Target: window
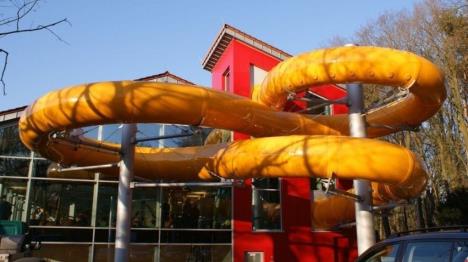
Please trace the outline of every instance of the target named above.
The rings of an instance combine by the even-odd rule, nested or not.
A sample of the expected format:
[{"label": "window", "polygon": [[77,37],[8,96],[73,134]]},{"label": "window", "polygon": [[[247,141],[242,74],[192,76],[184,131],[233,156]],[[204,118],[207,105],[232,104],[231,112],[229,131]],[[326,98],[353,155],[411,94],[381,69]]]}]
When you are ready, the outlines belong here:
[{"label": "window", "polygon": [[399,244],[395,244],[393,245],[388,245],[381,248],[377,250],[371,254],[366,258],[362,261],[371,262],[394,262],[397,260],[397,256],[399,247]]},{"label": "window", "polygon": [[252,201],[253,229],[254,231],[263,230],[281,230],[281,205],[280,180],[276,178],[267,178],[263,179],[252,179]]},{"label": "window", "polygon": [[0,158],[0,176],[16,176],[27,177],[29,169],[30,161],[29,159],[5,158]]},{"label": "window", "polygon": [[267,71],[255,66],[256,65],[251,65],[250,68],[250,85],[252,89],[254,85],[258,85],[262,83],[268,72]]},{"label": "window", "polygon": [[24,180],[14,180],[0,179],[0,197],[1,195],[0,204],[0,220],[11,220],[13,221],[18,220],[25,221],[26,215],[26,194],[27,182]]},{"label": "window", "polygon": [[458,241],[456,242],[455,243],[454,248],[452,256],[452,261],[450,262],[467,262],[468,260],[468,241]]},{"label": "window", "polygon": [[63,226],[90,226],[92,204],[93,184],[77,183],[63,183],[44,181],[34,181],[32,186],[30,212],[30,225]]},{"label": "window", "polygon": [[310,92],[305,92],[304,98],[309,99],[311,100],[307,101],[306,106],[308,110],[301,112],[305,114],[320,115],[330,115],[331,113],[331,106],[329,105],[317,106],[320,104],[320,100],[325,100],[325,99],[321,97]]},{"label": "window", "polygon": [[163,191],[161,214],[161,227],[166,228],[178,228],[231,229],[231,188],[197,187],[175,187],[173,188],[165,188]]},{"label": "window", "polygon": [[451,242],[437,242],[416,242],[407,244],[405,252],[403,259],[403,262],[449,262],[450,255],[452,244]]},{"label": "window", "polygon": [[18,126],[16,120],[15,122],[4,126],[0,126],[0,155],[19,156],[29,156],[30,152],[22,143],[19,138]]},{"label": "window", "polygon": [[231,79],[229,67],[223,74],[223,90],[226,92],[233,92],[233,90],[231,90]]},{"label": "window", "polygon": [[245,252],[244,261],[245,262],[264,262],[264,253],[262,252]]}]

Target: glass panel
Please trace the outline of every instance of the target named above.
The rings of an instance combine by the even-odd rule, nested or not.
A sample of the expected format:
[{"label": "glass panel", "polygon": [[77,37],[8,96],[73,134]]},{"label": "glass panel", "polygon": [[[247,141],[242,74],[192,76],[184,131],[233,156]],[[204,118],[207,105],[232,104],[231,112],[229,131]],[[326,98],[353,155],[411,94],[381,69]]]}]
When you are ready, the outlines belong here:
[{"label": "glass panel", "polygon": [[34,160],[33,165],[34,169],[33,170],[33,176],[36,177],[47,177],[47,170],[49,166],[51,163],[51,161],[47,160]]},{"label": "glass panel", "polygon": [[162,230],[160,234],[161,234],[161,243],[231,243],[231,231],[196,231],[168,230]]},{"label": "glass panel", "polygon": [[160,257],[158,261],[163,262],[175,262],[198,261],[206,261],[227,262],[232,261],[231,248],[229,245],[223,246],[176,246],[165,245],[160,247]]},{"label": "glass panel", "polygon": [[30,156],[30,151],[24,146],[20,140],[19,135],[17,121],[16,123],[6,126],[0,127],[0,155],[23,156]]},{"label": "glass panel", "polygon": [[[133,191],[132,218],[132,228],[155,228],[157,225],[158,219],[156,210],[159,204],[158,198],[159,196],[159,188],[138,188]],[[105,227],[109,226],[109,220],[113,221],[111,226],[115,226],[115,218],[117,203],[117,184],[107,184],[99,186],[98,199],[98,204],[96,226],[101,227]]]},{"label": "glass panel", "polygon": [[[129,252],[129,261],[142,262],[148,262],[159,261],[154,259],[155,251],[155,246],[145,245],[138,246],[136,245],[130,245]],[[96,245],[94,252],[94,261],[101,262],[114,261],[114,245]]]},{"label": "glass panel", "polygon": [[329,115],[331,111],[329,105],[324,105],[320,107],[314,107],[321,103],[314,100],[324,100],[324,99],[320,97],[310,93],[311,92],[306,92],[304,96],[306,98],[313,99],[313,101],[308,101],[306,106],[311,109],[308,110],[303,112],[304,114],[323,115]]},{"label": "glass panel", "polygon": [[77,183],[69,183],[42,181],[34,181],[31,192],[31,198],[30,225],[47,225],[70,226],[90,226],[93,188],[93,184]]},{"label": "glass panel", "polygon": [[440,262],[449,261],[451,248],[452,244],[451,242],[415,242],[413,243],[409,243],[406,248],[403,260],[405,262],[420,262],[418,261],[425,262]]},{"label": "glass panel", "polygon": [[0,176],[21,176],[25,177],[28,176],[28,172],[30,163],[30,160],[26,159],[1,158],[0,159]]},{"label": "glass panel", "polygon": [[468,241],[456,241],[455,244],[452,257],[452,262],[467,262],[468,260]]},{"label": "glass panel", "polygon": [[[130,241],[133,243],[154,243],[158,242],[159,231],[155,229],[131,229]],[[115,231],[114,227],[109,229],[96,229],[95,238],[95,242],[99,242],[104,243],[108,242],[111,243],[115,242]]]},{"label": "glass panel", "polygon": [[[311,178],[310,181],[310,198],[312,202],[320,200],[326,198],[331,197],[325,193],[325,187],[324,183],[322,183],[323,179],[317,178]],[[327,230],[327,228],[323,228],[323,226],[315,224],[313,219],[311,219],[311,226],[312,230]]]},{"label": "glass panel", "polygon": [[281,230],[281,203],[280,184],[280,180],[276,178],[267,178],[265,179],[252,179],[252,211],[253,219],[252,217],[253,230]]},{"label": "glass panel", "polygon": [[362,261],[373,262],[396,262],[399,246],[398,244],[395,245],[390,245],[383,247],[380,249],[374,252]]},{"label": "glass panel", "polygon": [[105,141],[116,143],[119,143],[120,145],[121,140],[122,128],[122,124],[112,124],[110,125],[103,125],[103,133],[102,140]]},{"label": "glass panel", "polygon": [[57,227],[48,227],[44,228],[36,227],[31,227],[30,231],[34,241],[49,242],[92,242],[92,229],[63,228]]},{"label": "glass panel", "polygon": [[0,193],[1,197],[0,202],[0,220],[19,220],[24,221],[23,219],[26,215],[26,199],[27,180],[0,179]]},{"label": "glass panel", "polygon": [[257,189],[279,189],[279,179],[275,178],[268,178],[264,179],[253,179],[252,182],[253,186]]},{"label": "glass panel", "polygon": [[160,188],[139,188],[133,191],[132,218],[132,228],[156,228],[157,216],[156,210],[159,204],[159,192]]},{"label": "glass panel", "polygon": [[[147,138],[152,137],[159,136],[163,135],[165,127],[159,124],[138,124],[137,127],[138,129],[137,134],[137,138]],[[164,140],[150,140],[152,141],[148,141],[140,142],[137,144],[138,146],[153,147],[162,147],[164,143]]]},{"label": "glass panel", "polygon": [[[109,221],[111,221],[111,226],[115,228],[116,218],[115,220],[116,215],[117,199],[117,184],[100,184],[98,191],[98,198],[96,218],[96,227],[105,227],[109,226]],[[133,191],[140,190],[137,189]]]},{"label": "glass panel", "polygon": [[275,191],[257,190],[253,189],[253,203],[252,207],[253,211],[253,230],[281,230],[281,210],[280,195],[280,191]]},{"label": "glass panel", "polygon": [[244,261],[247,262],[263,262],[264,260],[264,253],[262,252],[245,252]]},{"label": "glass panel", "polygon": [[87,262],[88,260],[89,249],[90,247],[89,245],[63,244],[43,244],[39,250],[35,250],[31,253],[35,257],[46,258],[55,261],[66,261]]},{"label": "glass panel", "polygon": [[163,199],[161,215],[162,228],[231,228],[231,188],[199,187],[177,187],[175,188],[165,188],[163,191]]}]

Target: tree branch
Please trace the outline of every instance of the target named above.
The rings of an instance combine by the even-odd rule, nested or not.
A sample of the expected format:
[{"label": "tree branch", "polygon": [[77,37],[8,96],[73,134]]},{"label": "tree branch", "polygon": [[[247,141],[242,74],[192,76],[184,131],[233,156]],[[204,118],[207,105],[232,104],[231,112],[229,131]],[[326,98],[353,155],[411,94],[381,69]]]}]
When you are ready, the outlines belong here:
[{"label": "tree branch", "polygon": [[[9,24],[13,22],[16,22],[17,24],[17,31],[19,28],[19,21],[27,15],[32,11],[39,1],[40,0],[33,0],[35,1],[28,2],[24,2],[22,6],[18,7],[17,14],[16,12],[16,17],[10,17],[0,20],[0,26]],[[30,6],[27,10],[22,13],[21,12],[25,7]]]},{"label": "tree branch", "polygon": [[24,29],[18,30],[14,30],[0,33],[0,35],[1,37],[12,34],[28,32],[38,31],[50,28],[61,23],[69,23],[67,19],[66,18],[59,21],[45,25],[44,26],[40,25],[35,28]]}]

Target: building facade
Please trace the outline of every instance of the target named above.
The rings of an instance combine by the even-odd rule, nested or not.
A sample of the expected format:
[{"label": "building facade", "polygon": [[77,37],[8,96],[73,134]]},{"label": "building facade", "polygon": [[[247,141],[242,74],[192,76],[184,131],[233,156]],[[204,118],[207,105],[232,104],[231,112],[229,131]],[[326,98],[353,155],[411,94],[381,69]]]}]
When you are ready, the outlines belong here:
[{"label": "building facade", "polygon": [[[310,208],[315,197],[325,197],[316,189],[317,181],[313,179],[251,179],[220,188],[205,186],[134,188],[133,201],[130,261],[266,261],[353,261],[357,255],[352,230],[324,231],[313,227],[311,223]],[[24,147],[19,140],[17,122],[25,107],[0,112],[0,195],[12,206],[10,214],[0,214],[3,219],[20,220],[29,224],[32,235],[42,241],[42,248],[35,255],[62,261],[113,261],[113,243],[115,239],[115,220],[118,179],[91,172],[59,173],[53,171],[54,164]],[[260,83],[270,69],[291,55],[229,25],[224,25],[210,48],[203,62],[203,68],[212,73],[212,88],[250,97],[253,85]],[[306,101],[298,99],[289,102],[285,110],[313,114],[338,114],[347,112],[347,108],[341,104],[316,108]],[[86,136],[107,141],[120,142],[121,124],[88,127],[80,131]],[[138,124],[138,137],[144,137],[189,132],[191,127],[172,125]],[[346,95],[345,89],[332,85],[311,87],[297,96],[316,99],[338,99]],[[198,136],[173,140],[144,142],[144,146],[165,147],[202,145],[204,136]],[[138,79],[142,81],[154,81],[187,84],[192,83],[168,72]],[[249,139],[246,135],[233,132],[228,140]],[[350,181],[338,181],[339,187],[348,188]]]},{"label": "building facade", "polygon": [[[282,179],[251,179],[244,181],[244,186],[233,187],[233,255],[234,261],[353,261],[357,255],[355,249],[354,237],[351,229],[347,234],[338,232],[324,231],[312,227],[310,207],[313,203],[314,195],[319,196],[315,180],[298,178],[286,178]],[[215,40],[203,62],[203,68],[212,73],[212,85],[214,89],[230,92],[250,98],[253,85],[260,84],[268,71],[281,61],[292,56],[264,42],[229,25],[224,25]],[[298,99],[289,101],[284,110],[312,114],[341,114],[347,112],[347,107],[343,105],[333,105],[313,108],[306,102]],[[312,87],[296,96],[330,100],[342,98],[346,95],[345,89],[334,85],[325,85]],[[233,132],[233,140],[249,139],[250,137],[240,133]],[[351,181],[338,181],[338,187],[346,188],[351,186]]]},{"label": "building facade", "polygon": [[[84,171],[59,173],[53,171],[54,164],[24,147],[19,139],[17,123],[25,107],[0,112],[0,194],[11,206],[11,213],[0,215],[2,219],[27,222],[34,238],[42,242],[42,248],[34,252],[35,256],[45,257],[60,261],[113,261],[115,234],[115,218],[118,180],[114,177],[107,177],[102,174]],[[133,197],[130,261],[231,261],[232,225],[231,187],[223,188],[192,186],[190,187],[163,187],[134,189]],[[170,134],[184,133],[190,131],[190,127],[174,125],[138,124],[138,137],[142,138]],[[121,124],[90,127],[80,131],[84,136],[119,143],[121,135]],[[169,140],[144,142],[140,145],[158,147],[171,147],[193,145],[202,145],[204,131],[192,137]],[[194,84],[168,72],[137,80],[189,84]]]}]

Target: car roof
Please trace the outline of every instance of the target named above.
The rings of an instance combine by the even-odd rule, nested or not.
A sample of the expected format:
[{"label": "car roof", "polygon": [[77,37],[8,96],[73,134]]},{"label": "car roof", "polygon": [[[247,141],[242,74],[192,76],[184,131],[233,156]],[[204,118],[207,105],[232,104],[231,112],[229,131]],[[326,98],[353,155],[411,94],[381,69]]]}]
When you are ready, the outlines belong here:
[{"label": "car roof", "polygon": [[379,242],[370,248],[360,255],[357,261],[361,261],[361,259],[367,257],[371,253],[380,248],[387,245],[392,244],[400,243],[404,241],[428,241],[447,240],[451,240],[451,241],[460,239],[468,241],[468,232],[459,230],[457,231],[444,231],[424,233],[414,233],[409,235],[399,236],[394,236]]}]

